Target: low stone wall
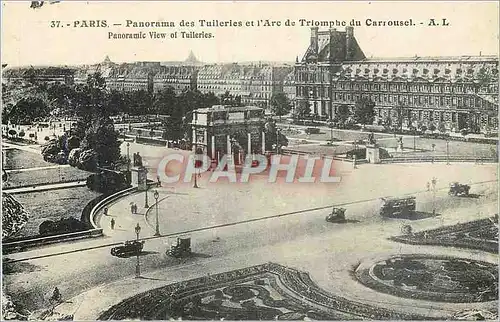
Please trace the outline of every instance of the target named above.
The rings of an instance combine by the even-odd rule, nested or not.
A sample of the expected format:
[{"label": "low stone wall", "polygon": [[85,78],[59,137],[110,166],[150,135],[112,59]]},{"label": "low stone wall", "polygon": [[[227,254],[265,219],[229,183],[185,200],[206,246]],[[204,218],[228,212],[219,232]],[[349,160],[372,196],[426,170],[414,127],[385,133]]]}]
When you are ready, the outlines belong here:
[{"label": "low stone wall", "polygon": [[89,225],[89,229],[84,231],[40,237],[30,238],[2,243],[2,250],[3,254],[23,251],[29,248],[39,246],[88,238],[95,238],[103,236],[103,230],[97,221],[96,223],[96,218],[102,209],[111,203],[122,197],[135,192],[138,187],[133,187],[118,192],[108,196],[101,196],[89,202],[82,212],[81,221]]}]

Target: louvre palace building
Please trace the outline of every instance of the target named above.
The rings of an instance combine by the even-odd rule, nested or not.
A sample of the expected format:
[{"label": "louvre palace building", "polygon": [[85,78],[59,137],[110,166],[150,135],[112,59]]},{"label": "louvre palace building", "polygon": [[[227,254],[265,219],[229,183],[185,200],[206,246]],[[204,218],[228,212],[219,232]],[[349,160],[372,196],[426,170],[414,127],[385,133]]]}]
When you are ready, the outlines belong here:
[{"label": "louvre palace building", "polygon": [[296,108],[300,104],[308,105],[312,113],[318,115],[322,119],[333,119],[339,106],[343,104],[353,107],[361,97],[368,98],[375,104],[375,123],[381,124],[386,120],[403,120],[404,127],[417,126],[422,123],[426,125],[443,126],[448,130],[457,131],[467,128],[474,133],[498,128],[498,56],[422,57],[383,59],[366,58],[354,35],[354,29],[348,26],[344,32],[333,29],[321,32],[315,26],[311,30],[310,44],[302,59],[295,64]]}]

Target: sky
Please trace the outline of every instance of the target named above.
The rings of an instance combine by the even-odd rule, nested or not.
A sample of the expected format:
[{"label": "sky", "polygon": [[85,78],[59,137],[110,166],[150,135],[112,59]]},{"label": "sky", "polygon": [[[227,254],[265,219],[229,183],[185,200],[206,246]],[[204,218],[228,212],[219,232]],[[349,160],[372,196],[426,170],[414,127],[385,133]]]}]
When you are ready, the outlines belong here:
[{"label": "sky", "polygon": [[[54,4],[45,3],[41,8],[31,10],[29,1],[2,1],[1,60],[10,66],[43,65],[67,65],[90,64],[103,61],[107,54],[113,62],[156,61],[181,61],[186,59],[191,49],[199,60],[208,63],[254,61],[283,61],[292,62],[303,55],[310,41],[310,27],[299,25],[299,19],[322,21],[344,21],[359,20],[362,24],[353,29],[358,42],[367,57],[457,56],[468,55],[499,55],[499,17],[498,2],[461,1],[457,2],[420,1],[416,2],[325,2],[301,1],[285,2],[247,2],[223,1],[219,2],[147,1],[110,1],[106,2],[63,0]],[[229,20],[246,22],[269,19],[282,22],[282,26],[266,27],[235,27],[203,28],[199,26],[199,19],[225,21]],[[177,24],[172,28],[125,28],[126,20],[139,21],[168,21]],[[366,19],[382,21],[411,19],[416,25],[411,27],[367,26]],[[170,33],[188,31],[211,33],[214,38],[184,39],[171,39]],[[147,39],[108,39],[110,33],[130,33],[145,32]],[[74,27],[75,21],[83,25],[83,20],[106,20],[108,27]],[[438,22],[445,17],[450,26],[428,26],[428,21],[433,18]],[[165,32],[168,39],[149,39],[149,31]],[[179,25],[181,20],[196,22],[196,27],[183,27]],[[60,21],[60,28],[51,28],[51,21]],[[287,19],[296,23],[296,26],[283,26]],[[337,30],[344,30],[344,26],[337,26]]]}]

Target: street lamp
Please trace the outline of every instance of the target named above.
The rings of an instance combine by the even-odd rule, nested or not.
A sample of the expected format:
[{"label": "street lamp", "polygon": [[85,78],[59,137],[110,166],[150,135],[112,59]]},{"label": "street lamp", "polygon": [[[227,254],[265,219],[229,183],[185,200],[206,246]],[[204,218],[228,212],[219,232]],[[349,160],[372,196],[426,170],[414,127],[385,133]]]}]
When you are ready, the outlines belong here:
[{"label": "street lamp", "polygon": [[127,171],[131,172],[130,171],[130,160],[131,162],[129,155],[129,150],[130,144],[128,141],[126,145],[127,149]]},{"label": "street lamp", "polygon": [[146,176],[145,181],[146,186],[145,195],[145,206],[143,207],[148,208],[149,208],[148,201],[148,192],[149,186],[147,180],[147,173]]},{"label": "street lamp", "polygon": [[414,153],[416,150],[416,136],[417,132],[415,128],[413,131],[413,143]]},{"label": "street lamp", "polygon": [[154,195],[155,201],[156,199],[155,205],[156,203],[156,229],[155,236],[162,236],[160,235],[159,226],[158,207],[158,202],[159,194],[158,190],[155,190]]},{"label": "street lamp", "polygon": [[197,177],[196,168],[198,164],[197,163],[197,142],[195,142],[195,148],[193,161],[194,163],[194,183],[193,188],[199,188],[199,186],[197,184]]},{"label": "street lamp", "polygon": [[329,125],[330,129],[330,141],[333,142],[333,127],[334,125],[332,120],[330,119]]},{"label": "street lamp", "polygon": [[430,146],[432,146],[432,163],[434,163],[435,151],[435,145],[434,143]]},{"label": "street lamp", "polygon": [[449,141],[450,140],[446,139],[446,145],[447,161],[447,165],[449,165],[450,164],[449,159]]},{"label": "street lamp", "polygon": [[279,154],[279,138],[281,130],[282,129],[277,128],[276,131],[276,154]]},{"label": "street lamp", "polygon": [[[136,270],[136,278],[140,278],[140,266],[139,249],[137,252]],[[135,232],[137,237],[136,238],[137,242],[139,242],[139,236],[141,229],[141,228],[138,222],[135,228]]]},{"label": "street lamp", "polygon": [[433,197],[432,205],[433,203],[433,216],[435,216],[436,212],[436,207],[435,203],[436,195],[436,188],[437,180],[434,176],[431,181],[432,185]]}]

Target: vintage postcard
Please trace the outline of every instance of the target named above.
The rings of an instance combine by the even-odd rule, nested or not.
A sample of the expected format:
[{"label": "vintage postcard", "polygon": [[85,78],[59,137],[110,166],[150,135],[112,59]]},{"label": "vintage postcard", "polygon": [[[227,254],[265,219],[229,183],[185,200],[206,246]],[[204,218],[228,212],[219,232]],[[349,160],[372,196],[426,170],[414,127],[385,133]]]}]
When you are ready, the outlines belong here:
[{"label": "vintage postcard", "polygon": [[1,58],[2,80],[2,320],[498,320],[498,186],[499,4],[495,1],[387,1],[303,1],[2,1]]}]

